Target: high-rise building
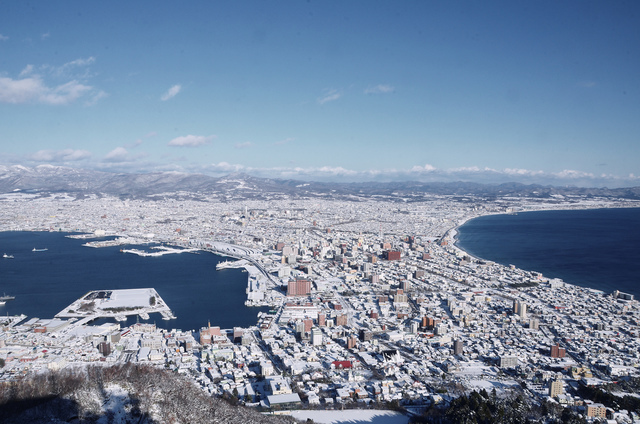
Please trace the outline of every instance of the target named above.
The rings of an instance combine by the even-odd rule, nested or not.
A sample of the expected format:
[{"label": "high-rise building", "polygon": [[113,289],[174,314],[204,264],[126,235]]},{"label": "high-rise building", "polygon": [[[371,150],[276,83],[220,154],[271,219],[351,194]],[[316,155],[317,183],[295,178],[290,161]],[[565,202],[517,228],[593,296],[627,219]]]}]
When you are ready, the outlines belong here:
[{"label": "high-rise building", "polygon": [[523,303],[518,300],[514,300],[513,307],[513,312],[521,318],[526,318],[527,310],[527,305]]},{"label": "high-rise building", "polygon": [[234,343],[241,342],[243,334],[243,329],[240,327],[234,327],[233,330],[233,341]]},{"label": "high-rise building", "polygon": [[518,314],[520,318],[525,319],[526,319],[527,315],[527,305],[523,303],[521,303],[519,309]]},{"label": "high-rise building", "polygon": [[404,281],[401,281],[400,286],[404,293],[410,290],[410,286],[411,286],[410,282],[406,280],[402,280]]},{"label": "high-rise building", "polygon": [[306,332],[310,332],[313,327],[313,320],[311,319],[306,319],[302,322],[304,322],[304,331]]},{"label": "high-rise building", "polygon": [[348,318],[346,314],[341,314],[336,317],[336,325],[339,326],[347,326],[348,324]]},{"label": "high-rise building", "polygon": [[407,303],[408,301],[408,296],[405,294],[397,294],[395,295],[394,296],[394,303]]},{"label": "high-rise building", "polygon": [[564,358],[566,354],[566,352],[565,348],[560,347],[558,343],[550,348],[550,357],[555,358]]},{"label": "high-rise building", "polygon": [[305,296],[309,294],[311,290],[311,282],[307,280],[301,279],[296,279],[298,280],[288,282],[287,291],[287,296]]},{"label": "high-rise building", "polygon": [[563,394],[563,384],[562,380],[553,380],[550,382],[549,389],[549,396],[553,398],[562,394]]},{"label": "high-rise building", "polygon": [[591,404],[587,405],[587,417],[607,418],[606,417],[606,408],[603,404],[599,403],[593,403],[595,404]]},{"label": "high-rise building", "polygon": [[322,344],[322,331],[318,328],[316,327],[311,330],[311,341],[312,345],[317,346]]},{"label": "high-rise building", "polygon": [[357,342],[357,338],[353,335],[347,338],[347,348],[350,349],[355,348]]},{"label": "high-rise building", "polygon": [[503,368],[515,368],[518,364],[518,360],[517,356],[504,356],[500,357],[500,367]]},{"label": "high-rise building", "polygon": [[98,346],[98,348],[99,352],[103,354],[104,357],[108,356],[111,352],[111,347],[110,343],[106,342],[101,342]]},{"label": "high-rise building", "polygon": [[463,351],[463,342],[460,340],[454,340],[453,345],[453,350],[454,355],[462,355]]},{"label": "high-rise building", "polygon": [[361,341],[369,341],[372,339],[373,333],[370,331],[364,329],[360,329],[359,336]]},{"label": "high-rise building", "polygon": [[392,261],[401,259],[401,252],[399,251],[388,251],[387,254],[387,260]]}]

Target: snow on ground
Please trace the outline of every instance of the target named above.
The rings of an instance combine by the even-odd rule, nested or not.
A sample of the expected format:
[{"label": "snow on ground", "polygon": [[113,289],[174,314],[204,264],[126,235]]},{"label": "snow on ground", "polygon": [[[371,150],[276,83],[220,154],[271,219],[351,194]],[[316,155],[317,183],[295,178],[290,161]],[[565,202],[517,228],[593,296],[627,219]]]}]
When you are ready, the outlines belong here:
[{"label": "snow on ground", "polygon": [[476,376],[484,374],[487,375],[495,374],[491,367],[487,366],[481,362],[474,361],[472,362],[460,362],[460,371],[455,372],[456,375],[463,376]]},{"label": "snow on ground", "polygon": [[520,387],[520,385],[514,380],[501,381],[489,380],[470,380],[467,385],[470,389],[475,390],[480,390],[484,388],[488,391],[490,391],[495,388],[497,392],[503,391],[510,388]]},{"label": "snow on ground", "polygon": [[126,290],[113,290],[110,300],[103,302],[100,306],[101,309],[109,308],[128,307],[149,307],[149,298],[154,295],[157,296],[154,289],[128,289]]},{"label": "snow on ground", "polygon": [[129,393],[122,387],[116,384],[108,384],[104,389],[106,400],[103,406],[103,415],[98,419],[97,424],[118,423],[126,423],[127,413],[125,408],[129,398]]},{"label": "snow on ground", "polygon": [[328,411],[299,410],[295,411],[291,411],[291,416],[298,420],[304,421],[310,418],[316,423],[327,424],[362,424],[366,423],[377,424],[406,424],[410,421],[408,417],[397,412],[381,410],[352,410]]}]

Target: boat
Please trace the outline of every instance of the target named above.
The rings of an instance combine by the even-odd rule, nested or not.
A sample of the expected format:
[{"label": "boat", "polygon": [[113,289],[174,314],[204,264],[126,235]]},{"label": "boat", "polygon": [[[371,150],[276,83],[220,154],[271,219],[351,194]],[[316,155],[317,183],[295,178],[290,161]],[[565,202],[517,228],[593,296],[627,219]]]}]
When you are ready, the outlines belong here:
[{"label": "boat", "polygon": [[9,300],[14,300],[15,298],[15,296],[11,296],[9,295],[3,294],[3,296],[0,296],[0,302],[5,302]]},{"label": "boat", "polygon": [[13,259],[15,257],[12,255],[7,255],[5,252],[3,255],[3,258]]},{"label": "boat", "polygon": [[176,319],[175,315],[169,310],[165,310],[160,312],[163,320],[167,320]]},{"label": "boat", "polygon": [[32,250],[34,252],[38,252],[47,251],[48,249],[49,248],[38,249],[34,247]]}]

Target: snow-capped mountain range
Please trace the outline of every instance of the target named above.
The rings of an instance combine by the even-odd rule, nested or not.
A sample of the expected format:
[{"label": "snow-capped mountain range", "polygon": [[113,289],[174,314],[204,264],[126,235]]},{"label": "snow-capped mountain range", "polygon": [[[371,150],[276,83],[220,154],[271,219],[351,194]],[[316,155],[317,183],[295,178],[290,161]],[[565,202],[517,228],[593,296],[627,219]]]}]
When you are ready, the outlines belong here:
[{"label": "snow-capped mountain range", "polygon": [[640,199],[640,187],[610,189],[604,188],[560,187],[509,183],[492,185],[467,182],[427,183],[407,181],[399,182],[334,183],[258,178],[243,174],[232,174],[222,177],[175,172],[131,173],[114,173],[48,165],[40,165],[32,168],[19,165],[6,166],[0,165],[0,193],[23,191],[43,193],[52,192],[65,192],[79,194],[104,194],[131,197],[145,197],[161,195],[183,195],[194,196],[215,195],[234,198],[271,198],[280,196],[354,199],[375,196],[408,200],[418,200],[428,195],[451,195],[488,197],[492,198],[510,196],[548,198],[554,196],[580,196],[633,199]]}]

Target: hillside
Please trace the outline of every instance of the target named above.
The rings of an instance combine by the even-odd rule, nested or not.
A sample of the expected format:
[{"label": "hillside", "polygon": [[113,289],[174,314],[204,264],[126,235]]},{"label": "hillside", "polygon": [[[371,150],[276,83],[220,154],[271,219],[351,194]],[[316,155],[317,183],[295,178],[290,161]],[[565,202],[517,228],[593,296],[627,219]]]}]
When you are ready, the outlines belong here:
[{"label": "hillside", "polygon": [[0,422],[7,424],[42,423],[91,423],[112,424],[195,423],[244,424],[261,423],[274,424],[295,423],[294,419],[277,416],[266,416],[244,407],[231,405],[223,400],[210,397],[188,379],[176,373],[146,366],[126,364],[105,367],[73,368],[57,372],[46,372],[33,377],[8,382],[0,383]]}]

